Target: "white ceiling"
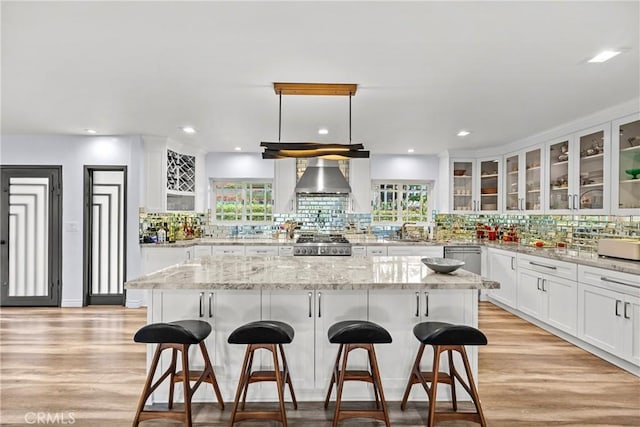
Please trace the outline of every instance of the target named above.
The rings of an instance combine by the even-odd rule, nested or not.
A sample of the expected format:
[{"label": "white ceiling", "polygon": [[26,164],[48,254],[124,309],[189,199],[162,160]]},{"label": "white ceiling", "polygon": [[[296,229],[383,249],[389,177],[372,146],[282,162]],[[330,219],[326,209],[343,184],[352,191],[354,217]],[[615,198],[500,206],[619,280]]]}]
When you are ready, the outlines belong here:
[{"label": "white ceiling", "polygon": [[[207,151],[232,151],[237,145],[245,151],[259,151],[258,142],[278,140],[278,99],[272,88],[272,82],[358,83],[359,89],[352,101],[353,139],[376,153],[405,153],[410,147],[423,154],[452,149],[477,148],[504,144],[640,96],[640,2],[536,2],[237,2],[2,2],[2,134],[83,134],[85,128],[95,128],[99,134],[144,134],[165,136],[205,147]],[[348,142],[348,97],[283,96],[282,141]],[[627,51],[604,64],[589,64],[585,61],[607,47]],[[192,124],[199,133],[187,137],[178,128]],[[474,131],[464,139],[455,135],[462,128]],[[327,136],[317,135],[317,128],[325,126],[331,131]]]}]

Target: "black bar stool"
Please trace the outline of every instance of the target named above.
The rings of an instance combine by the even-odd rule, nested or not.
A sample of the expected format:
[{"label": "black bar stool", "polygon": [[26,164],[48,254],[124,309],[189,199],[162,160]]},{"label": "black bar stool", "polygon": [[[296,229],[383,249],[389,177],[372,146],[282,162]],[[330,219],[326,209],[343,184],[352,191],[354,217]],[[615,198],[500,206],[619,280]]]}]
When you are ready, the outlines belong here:
[{"label": "black bar stool", "polygon": [[[147,325],[138,330],[134,337],[134,342],[147,343],[158,343],[153,359],[137,409],[136,415],[133,422],[133,427],[138,426],[141,421],[156,418],[167,418],[182,421],[188,426],[192,426],[191,413],[191,398],[202,382],[207,382],[212,384],[220,410],[224,409],[223,401],[204,341],[211,331],[211,325],[205,321],[195,320],[185,320],[167,323],[156,323]],[[164,411],[152,410],[144,410],[145,403],[154,390],[170,375],[170,386],[168,406],[169,410]],[[200,348],[205,365],[203,371],[189,370],[188,351],[191,344],[198,344]],[[172,355],[169,367],[156,382],[152,384],[162,351],[172,348]],[[175,382],[182,382],[184,391],[184,411],[173,411],[173,392]],[[176,372],[176,360],[178,351],[181,351],[182,371]],[[190,387],[190,381],[195,381],[194,387]]]},{"label": "black bar stool", "polygon": [[[372,418],[384,421],[386,426],[390,426],[388,410],[384,395],[374,347],[374,344],[392,343],[392,339],[387,330],[373,322],[357,320],[349,320],[335,323],[328,329],[328,338],[330,342],[340,344],[324,405],[327,410],[334,383],[337,383],[337,390],[336,403],[333,421],[333,426],[336,427],[340,420],[351,418]],[[360,381],[372,383],[376,402],[376,409],[368,410],[341,410],[341,398],[345,381]],[[356,349],[363,349],[367,351],[370,370],[347,370],[347,362],[349,353]],[[342,367],[339,365],[342,355]]]},{"label": "black bar stool", "polygon": [[[294,408],[297,409],[297,403],[288,368],[283,346],[292,342],[294,335],[294,329],[286,323],[278,321],[256,321],[241,326],[232,332],[228,339],[229,344],[246,344],[247,347],[235,397],[233,410],[230,423],[231,426],[236,422],[248,419],[271,419],[279,421],[286,427],[287,423],[284,401],[284,392],[285,384],[288,384]],[[249,384],[264,381],[273,381],[277,383],[279,406],[279,411],[245,411],[246,396]],[[264,349],[272,353],[274,367],[273,371],[251,371],[254,354],[257,349]],[[282,359],[282,371],[278,358],[278,349]],[[242,407],[238,409],[240,402],[242,394]]]},{"label": "black bar stool", "polygon": [[[421,384],[427,392],[429,402],[428,427],[433,427],[438,420],[460,419],[479,423],[484,427],[486,423],[482,410],[480,401],[464,346],[471,345],[487,345],[487,337],[477,329],[472,327],[441,322],[423,322],[416,325],[413,330],[415,336],[421,342],[404,395],[400,409],[405,410],[410,391],[414,384]],[[453,412],[436,412],[437,383],[449,384],[451,388]],[[455,390],[456,378],[472,398],[477,412],[457,412],[457,402]],[[426,345],[432,345],[434,354],[432,372],[420,372],[420,363]],[[462,379],[455,367],[453,361],[453,351],[460,353],[465,368],[468,384]],[[440,354],[448,352],[449,366],[449,373],[439,372],[439,366]],[[431,382],[431,388],[426,384]]]}]

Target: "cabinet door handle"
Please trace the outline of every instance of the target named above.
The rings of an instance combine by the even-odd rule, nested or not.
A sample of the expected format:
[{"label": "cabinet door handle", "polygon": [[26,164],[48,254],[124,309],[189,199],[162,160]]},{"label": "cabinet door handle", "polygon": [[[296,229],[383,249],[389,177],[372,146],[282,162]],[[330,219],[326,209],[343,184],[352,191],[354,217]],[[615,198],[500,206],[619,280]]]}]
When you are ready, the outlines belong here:
[{"label": "cabinet door handle", "polygon": [[261,254],[265,254],[269,251],[265,250],[256,250],[256,253]]},{"label": "cabinet door handle", "polygon": [[199,316],[201,319],[204,315],[203,312],[204,296],[204,292],[200,292],[199,297]]},{"label": "cabinet door handle", "polygon": [[531,261],[530,260],[529,264],[532,265],[546,268],[554,270],[557,270],[557,268],[556,266],[552,266],[535,262]]},{"label": "cabinet door handle", "polygon": [[541,279],[539,276],[537,279],[537,289],[540,290],[541,290],[540,281],[541,283]]},{"label": "cabinet door handle", "polygon": [[578,203],[578,195],[576,194],[573,195],[574,201],[574,209],[578,210],[580,207]]},{"label": "cabinet door handle", "polygon": [[548,279],[542,279],[542,290],[543,292],[547,292],[546,287],[545,289],[545,284],[547,280]]},{"label": "cabinet door handle", "polygon": [[514,264],[515,258],[516,257],[511,257],[511,269],[514,270],[515,270]]},{"label": "cabinet door handle", "polygon": [[615,307],[615,315],[618,317],[620,317],[619,308],[619,304],[623,302],[619,300],[616,300]]},{"label": "cabinet door handle", "polygon": [[419,317],[420,315],[420,297],[419,292],[415,292],[416,298],[416,308],[415,317]]},{"label": "cabinet door handle", "polygon": [[574,208],[573,204],[573,200],[574,200],[571,194],[568,194],[568,198],[569,210],[573,210]]},{"label": "cabinet door handle", "polygon": [[625,302],[624,305],[624,318],[627,319],[631,319],[631,318],[630,314],[629,316],[627,310],[631,305],[631,303],[627,302]]},{"label": "cabinet door handle", "polygon": [[209,318],[212,318],[213,316],[212,303],[213,293],[209,293],[208,308],[209,314]]},{"label": "cabinet door handle", "polygon": [[312,292],[308,292],[308,317],[311,318],[312,316]]},{"label": "cabinet door handle", "polygon": [[604,281],[617,284],[629,286],[634,286],[630,284],[603,276],[600,278],[603,282]]},{"label": "cabinet door handle", "polygon": [[425,317],[428,317],[429,315],[429,294],[428,292],[424,292],[425,296]]},{"label": "cabinet door handle", "polygon": [[321,299],[322,295],[321,292],[318,292],[318,317],[320,318],[322,314],[321,305]]},{"label": "cabinet door handle", "polygon": [[520,210],[524,210],[524,198],[519,199],[520,201]]}]

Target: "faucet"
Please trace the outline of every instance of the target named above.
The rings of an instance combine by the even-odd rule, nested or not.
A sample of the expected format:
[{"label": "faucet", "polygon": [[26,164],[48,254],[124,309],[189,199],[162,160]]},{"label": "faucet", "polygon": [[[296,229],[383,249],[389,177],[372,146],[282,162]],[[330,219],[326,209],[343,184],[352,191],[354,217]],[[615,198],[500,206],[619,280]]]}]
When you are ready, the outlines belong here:
[{"label": "faucet", "polygon": [[400,238],[401,240],[406,238],[407,231],[406,228],[407,225],[414,225],[417,223],[413,222],[406,222],[402,224],[400,231]]}]

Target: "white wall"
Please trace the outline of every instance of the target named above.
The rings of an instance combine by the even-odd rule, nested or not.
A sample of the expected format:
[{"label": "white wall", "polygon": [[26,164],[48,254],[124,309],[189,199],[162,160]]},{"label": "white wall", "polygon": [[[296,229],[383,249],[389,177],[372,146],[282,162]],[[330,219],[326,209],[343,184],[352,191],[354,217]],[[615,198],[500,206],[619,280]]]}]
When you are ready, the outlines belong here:
[{"label": "white wall", "polygon": [[274,160],[266,159],[262,159],[261,153],[237,153],[211,152],[206,155],[205,162],[205,171],[207,179],[216,179],[220,178],[229,179],[234,179],[247,178],[252,179],[256,178],[265,179],[273,179],[275,169]]},{"label": "white wall", "polygon": [[415,155],[371,155],[371,180],[389,179],[398,180],[417,180],[438,181],[438,174],[439,162],[437,156]]},{"label": "white wall", "polygon": [[[62,306],[70,307],[81,306],[83,297],[83,234],[83,174],[85,165],[127,165],[127,234],[126,238],[127,256],[127,280],[140,275],[140,250],[138,242],[138,214],[143,188],[143,151],[141,138],[137,136],[98,137],[90,136],[14,135],[9,136],[3,135],[0,145],[0,163],[4,165],[62,165],[62,218],[63,222],[62,243]],[[144,299],[132,291],[127,294],[128,299]],[[68,224],[77,224],[77,231],[67,231]]]}]

